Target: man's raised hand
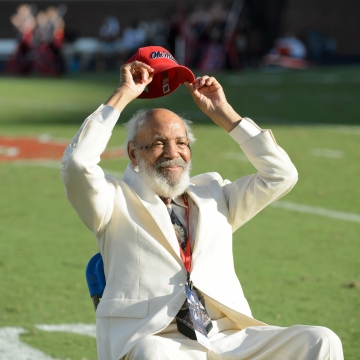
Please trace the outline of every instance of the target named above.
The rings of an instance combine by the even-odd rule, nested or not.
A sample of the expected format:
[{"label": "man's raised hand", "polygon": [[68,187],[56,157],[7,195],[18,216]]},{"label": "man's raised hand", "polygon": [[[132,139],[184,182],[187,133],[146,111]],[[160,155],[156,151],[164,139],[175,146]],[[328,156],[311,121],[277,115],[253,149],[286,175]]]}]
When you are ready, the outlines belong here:
[{"label": "man's raised hand", "polygon": [[218,81],[213,77],[205,75],[196,79],[194,83],[185,83],[193,99],[200,109],[217,124],[229,132],[241,121],[241,116],[236,113],[227,101],[222,87]]},{"label": "man's raised hand", "polygon": [[120,79],[119,86],[105,104],[110,105],[116,108],[121,112],[125,106],[140,95],[144,90],[147,85],[152,81],[154,73],[154,69],[148,65],[139,61],[135,61],[122,65],[120,69]]},{"label": "man's raised hand", "polygon": [[148,65],[142,62],[138,61],[133,61],[135,62],[128,63],[121,66],[120,71],[120,80],[119,87],[124,87],[130,91],[133,94],[134,98],[138,97],[144,90],[147,85],[152,81],[154,69]]}]

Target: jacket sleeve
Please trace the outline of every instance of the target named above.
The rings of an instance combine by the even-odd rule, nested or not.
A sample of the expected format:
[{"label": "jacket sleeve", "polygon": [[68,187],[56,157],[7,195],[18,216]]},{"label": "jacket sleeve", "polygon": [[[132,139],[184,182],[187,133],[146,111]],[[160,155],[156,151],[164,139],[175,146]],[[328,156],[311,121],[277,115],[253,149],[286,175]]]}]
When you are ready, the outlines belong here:
[{"label": "jacket sleeve", "polygon": [[62,165],[61,174],[66,190],[66,195],[69,201],[76,211],[78,215],[85,225],[97,235],[105,229],[113,211],[114,193],[114,187],[111,181],[111,177],[107,177],[98,165],[100,161],[100,156],[105,149],[112,133],[113,128],[120,115],[118,111],[112,107],[102,105],[86,119],[77,133],[65,150],[62,160]]},{"label": "jacket sleeve", "polygon": [[[297,171],[286,152],[277,144],[271,130],[262,130],[258,128],[261,132],[255,136],[251,137],[243,143],[240,146],[250,161],[258,171],[256,174],[242,177],[234,182],[226,180],[222,180],[223,192],[229,208],[231,223],[234,231],[236,230],[255,215],[272,202],[275,201],[289,192],[297,182],[298,176]],[[252,120],[246,118],[243,120],[248,121],[257,126]],[[236,141],[238,136],[231,134]]]}]

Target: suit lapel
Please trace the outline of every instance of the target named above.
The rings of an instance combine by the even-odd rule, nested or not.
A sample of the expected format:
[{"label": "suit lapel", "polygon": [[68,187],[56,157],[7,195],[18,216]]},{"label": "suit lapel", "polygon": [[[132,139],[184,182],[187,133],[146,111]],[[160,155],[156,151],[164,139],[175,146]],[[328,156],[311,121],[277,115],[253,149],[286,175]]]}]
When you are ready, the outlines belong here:
[{"label": "suit lapel", "polygon": [[124,174],[123,179],[135,192],[141,202],[145,207],[160,229],[164,237],[163,241],[164,240],[168,242],[173,250],[180,260],[181,259],[180,254],[178,241],[176,237],[174,229],[170,221],[168,221],[169,215],[166,208],[161,200],[142,180],[139,175],[135,172],[130,164],[129,164]]}]

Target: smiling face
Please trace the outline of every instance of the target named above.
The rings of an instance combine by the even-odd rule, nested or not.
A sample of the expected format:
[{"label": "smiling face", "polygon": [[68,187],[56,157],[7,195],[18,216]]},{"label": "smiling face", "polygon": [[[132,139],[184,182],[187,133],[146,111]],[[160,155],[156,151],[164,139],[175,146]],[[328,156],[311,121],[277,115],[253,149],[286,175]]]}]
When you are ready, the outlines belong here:
[{"label": "smiling face", "polygon": [[128,149],[129,156],[134,167],[138,167],[140,175],[150,188],[161,197],[174,197],[179,195],[185,191],[189,182],[189,175],[191,164],[191,153],[185,127],[183,122],[177,115],[170,111],[165,109],[155,109],[148,112],[145,119],[140,125],[134,142],[129,142]]}]

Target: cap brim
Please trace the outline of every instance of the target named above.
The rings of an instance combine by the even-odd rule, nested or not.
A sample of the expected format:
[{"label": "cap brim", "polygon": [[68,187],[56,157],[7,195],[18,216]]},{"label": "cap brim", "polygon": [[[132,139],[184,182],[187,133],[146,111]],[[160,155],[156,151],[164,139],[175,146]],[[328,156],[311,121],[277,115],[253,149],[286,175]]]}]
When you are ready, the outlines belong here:
[{"label": "cap brim", "polygon": [[177,73],[177,79],[179,83],[189,82],[192,83],[195,81],[195,77],[192,71],[188,68],[184,66],[180,65],[174,65],[174,66],[167,64],[162,64],[164,65],[157,66],[153,74],[157,74],[170,69],[175,69]]},{"label": "cap brim", "polygon": [[187,81],[192,83],[195,79],[193,73],[187,68],[183,66],[179,66],[165,66],[161,67],[157,66],[153,76],[153,80],[149,84],[142,94],[139,95],[138,98],[142,99],[146,99],[156,98],[171,94],[173,92],[183,83]]}]

